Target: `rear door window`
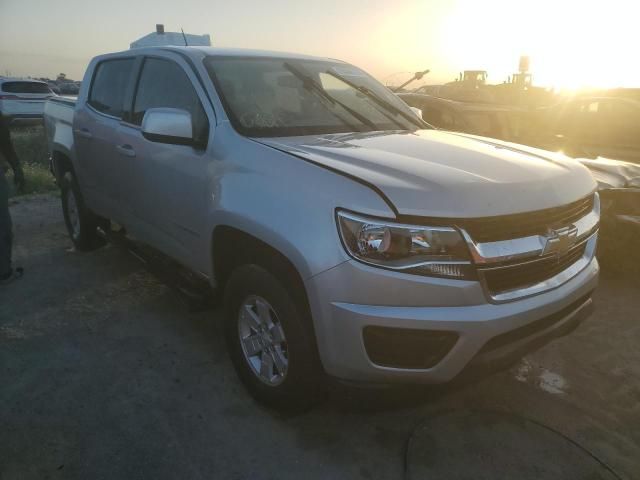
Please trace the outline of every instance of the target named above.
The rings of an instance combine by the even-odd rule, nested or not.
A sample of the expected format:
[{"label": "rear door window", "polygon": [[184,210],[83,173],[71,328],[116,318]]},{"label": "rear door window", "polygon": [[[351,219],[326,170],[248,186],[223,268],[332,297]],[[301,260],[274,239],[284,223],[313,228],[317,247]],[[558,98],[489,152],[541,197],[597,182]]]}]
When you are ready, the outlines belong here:
[{"label": "rear door window", "polygon": [[88,102],[93,108],[101,112],[115,117],[120,118],[125,110],[125,101],[126,93],[134,63],[134,58],[123,58],[125,59],[110,60],[104,61],[99,64],[94,75]]},{"label": "rear door window", "polygon": [[13,81],[9,82],[5,82],[1,84],[1,88],[3,92],[9,93],[24,94],[50,94],[52,93],[50,89],[46,84],[34,82]]},{"label": "rear door window", "polygon": [[198,96],[189,78],[180,66],[173,61],[155,58],[147,58],[144,63],[136,92],[131,123],[141,125],[146,111],[151,108],[172,108],[185,110],[191,114],[194,138],[199,143],[206,143],[209,127],[208,119]]}]

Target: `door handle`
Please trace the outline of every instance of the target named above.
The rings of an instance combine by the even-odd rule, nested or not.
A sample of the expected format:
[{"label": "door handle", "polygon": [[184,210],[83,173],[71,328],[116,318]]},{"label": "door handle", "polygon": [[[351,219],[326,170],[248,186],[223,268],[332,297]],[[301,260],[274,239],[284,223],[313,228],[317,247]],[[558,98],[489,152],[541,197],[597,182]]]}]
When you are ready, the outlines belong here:
[{"label": "door handle", "polygon": [[124,144],[122,145],[118,145],[116,146],[116,150],[122,155],[130,157],[135,157],[136,153],[132,146],[128,144]]},{"label": "door handle", "polygon": [[90,139],[92,138],[92,134],[91,133],[88,129],[84,128],[80,129],[78,129],[74,130],[75,133],[81,137],[88,139]]}]

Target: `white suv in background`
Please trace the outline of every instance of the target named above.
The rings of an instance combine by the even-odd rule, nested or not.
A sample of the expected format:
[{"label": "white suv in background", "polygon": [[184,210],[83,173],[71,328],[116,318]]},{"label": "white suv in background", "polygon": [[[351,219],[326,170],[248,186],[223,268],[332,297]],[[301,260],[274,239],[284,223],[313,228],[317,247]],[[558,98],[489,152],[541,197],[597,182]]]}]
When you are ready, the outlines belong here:
[{"label": "white suv in background", "polygon": [[42,122],[45,100],[55,95],[54,94],[47,83],[30,79],[8,78],[0,78],[0,114],[8,124],[36,124]]}]

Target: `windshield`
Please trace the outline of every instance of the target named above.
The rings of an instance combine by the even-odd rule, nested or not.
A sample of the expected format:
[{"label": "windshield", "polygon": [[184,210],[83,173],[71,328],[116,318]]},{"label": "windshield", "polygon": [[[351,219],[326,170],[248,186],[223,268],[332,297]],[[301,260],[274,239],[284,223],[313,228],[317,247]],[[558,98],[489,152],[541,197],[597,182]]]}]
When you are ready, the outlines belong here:
[{"label": "windshield", "polygon": [[398,130],[415,130],[419,128],[426,128],[407,106],[385,87],[361,70],[353,66],[340,62],[274,58],[229,57],[207,57],[205,65],[220,96],[228,116],[235,129],[247,136],[264,137]]}]

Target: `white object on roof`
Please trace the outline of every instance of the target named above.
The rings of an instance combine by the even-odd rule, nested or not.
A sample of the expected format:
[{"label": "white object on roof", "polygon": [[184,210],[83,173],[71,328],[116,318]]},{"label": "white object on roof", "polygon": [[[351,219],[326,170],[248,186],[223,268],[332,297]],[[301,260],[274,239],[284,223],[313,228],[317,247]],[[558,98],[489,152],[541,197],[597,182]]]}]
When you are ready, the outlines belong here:
[{"label": "white object on roof", "polygon": [[131,49],[138,48],[158,46],[185,46],[185,37],[188,46],[211,46],[210,34],[199,35],[177,32],[164,32],[164,25],[158,24],[156,27],[156,31],[148,34],[131,43],[130,46]]}]

